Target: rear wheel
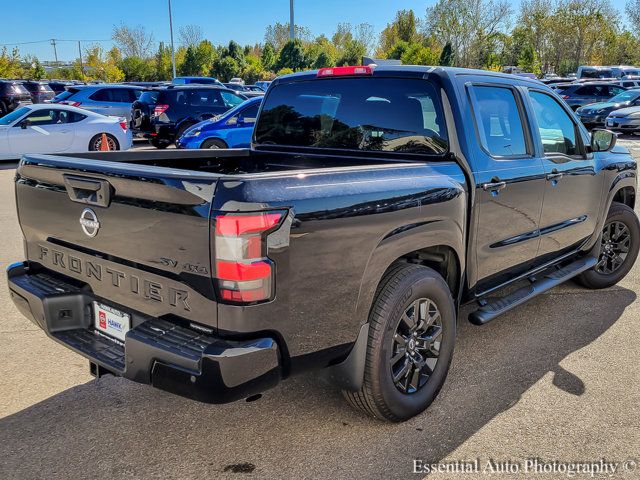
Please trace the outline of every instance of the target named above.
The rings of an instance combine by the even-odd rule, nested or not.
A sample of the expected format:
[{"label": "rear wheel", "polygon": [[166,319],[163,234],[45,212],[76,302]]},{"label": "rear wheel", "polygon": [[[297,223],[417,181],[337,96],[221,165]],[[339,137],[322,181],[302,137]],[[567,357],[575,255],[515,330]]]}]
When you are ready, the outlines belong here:
[{"label": "rear wheel", "polygon": [[166,141],[164,141],[156,139],[149,140],[151,145],[158,149],[164,149],[168,147],[169,145],[170,144]]},{"label": "rear wheel", "polygon": [[189,124],[183,124],[177,129],[175,137],[175,143],[177,143],[178,139],[182,136],[187,129],[194,125],[195,124],[191,123]]},{"label": "rear wheel", "polygon": [[202,149],[224,149],[228,148],[227,144],[223,141],[222,140],[213,138],[214,139],[208,139],[203,142],[200,147]]},{"label": "rear wheel", "polygon": [[416,415],[428,407],[436,397],[445,381],[454,351],[456,322],[455,306],[448,286],[442,277],[430,268],[414,265],[401,265],[390,270],[382,281],[371,312],[367,353],[363,385],[359,392],[343,391],[344,395],[352,406],[376,418],[391,421],[403,421]]},{"label": "rear wheel", "polygon": [[621,203],[614,202],[609,210],[602,233],[601,242],[601,250],[599,260],[596,266],[576,277],[576,281],[587,288],[596,289],[606,288],[616,284],[626,276],[635,263],[640,247],[640,223],[636,214],[629,206]]},{"label": "rear wheel", "polygon": [[[89,151],[100,151],[102,147],[102,133],[96,135],[90,140],[89,145]],[[105,133],[108,147],[109,150],[119,150],[119,144],[116,138],[110,134]]]}]

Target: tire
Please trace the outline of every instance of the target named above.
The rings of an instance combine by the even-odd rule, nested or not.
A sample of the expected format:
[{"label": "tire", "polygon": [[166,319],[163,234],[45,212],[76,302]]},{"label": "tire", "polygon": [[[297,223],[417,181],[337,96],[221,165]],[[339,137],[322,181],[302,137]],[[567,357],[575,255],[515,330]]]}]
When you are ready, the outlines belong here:
[{"label": "tire", "polygon": [[[627,275],[635,263],[640,247],[640,222],[633,209],[623,203],[613,202],[608,213],[603,230],[601,252],[599,262],[596,266],[574,278],[581,285],[590,289],[602,289],[615,285]],[[625,227],[629,235],[624,235]],[[623,260],[618,265],[619,259]]]},{"label": "tire", "polygon": [[[90,140],[89,145],[89,151],[100,151],[102,140],[102,133],[96,135]],[[120,150],[119,144],[116,138],[112,134],[105,133],[107,140],[108,145],[109,143],[110,150]]]},{"label": "tire", "polygon": [[153,139],[149,141],[151,145],[158,149],[164,149],[168,147],[169,145],[169,143],[168,142],[155,139]]},{"label": "tire", "polygon": [[208,139],[203,142],[200,147],[200,149],[224,149],[228,148],[227,144],[223,141],[219,139],[213,138],[212,139]]},{"label": "tire", "polygon": [[178,139],[182,136],[187,129],[196,124],[194,123],[189,123],[187,124],[183,124],[177,129],[174,142],[175,143],[177,144]]},{"label": "tire", "polygon": [[[357,392],[343,390],[343,394],[353,407],[375,418],[395,422],[407,420],[425,410],[435,399],[444,383],[453,357],[456,331],[456,310],[450,290],[443,278],[433,269],[422,266],[401,264],[389,270],[381,282],[369,318],[369,334],[363,385]],[[432,373],[426,377],[418,372],[418,380],[414,382],[415,367],[411,367],[412,357],[402,351],[400,344],[395,341],[396,335],[406,336],[408,323],[402,319],[405,313],[408,320],[414,318],[406,312],[416,311],[415,302],[420,302],[419,311],[428,311],[433,322],[422,335],[436,337],[439,341],[437,359],[433,358],[433,350],[419,350],[426,354],[422,359],[430,361],[428,366]],[[408,375],[401,377],[398,386],[392,376],[405,370],[408,361],[410,365]],[[418,344],[412,346],[403,339],[406,351]],[[441,334],[434,333],[439,325]],[[414,392],[409,383],[418,387]],[[412,356],[418,350],[411,350]]]}]

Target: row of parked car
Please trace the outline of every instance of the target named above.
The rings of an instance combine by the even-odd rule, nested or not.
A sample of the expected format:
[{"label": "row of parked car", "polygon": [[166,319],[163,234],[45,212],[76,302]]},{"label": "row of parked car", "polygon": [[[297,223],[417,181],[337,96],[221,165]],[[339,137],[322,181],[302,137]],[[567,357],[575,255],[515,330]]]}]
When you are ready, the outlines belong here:
[{"label": "row of parked car", "polygon": [[245,85],[240,79],[224,84],[213,78],[179,77],[170,82],[136,82],[121,84],[66,82],[56,96],[51,94],[32,96],[26,86],[38,85],[48,92],[63,82],[39,82],[8,80],[0,81],[0,85],[6,88],[8,101],[0,100],[6,108],[0,119],[0,159],[16,158],[24,153],[55,153],[107,149],[112,150],[125,150],[131,147],[134,136],[147,139],[158,148],[164,148],[175,142],[179,148],[220,148],[248,146],[259,106],[269,82],[261,82],[255,85]]}]

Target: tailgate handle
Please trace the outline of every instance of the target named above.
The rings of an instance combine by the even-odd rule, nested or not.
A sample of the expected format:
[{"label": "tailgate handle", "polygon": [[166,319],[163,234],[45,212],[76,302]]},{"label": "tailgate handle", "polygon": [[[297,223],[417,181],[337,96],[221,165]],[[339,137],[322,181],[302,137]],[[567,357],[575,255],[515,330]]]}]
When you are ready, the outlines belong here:
[{"label": "tailgate handle", "polygon": [[111,198],[112,188],[108,181],[104,179],[84,177],[65,174],[63,176],[66,189],[69,197],[72,201],[80,203],[105,207],[109,206]]}]

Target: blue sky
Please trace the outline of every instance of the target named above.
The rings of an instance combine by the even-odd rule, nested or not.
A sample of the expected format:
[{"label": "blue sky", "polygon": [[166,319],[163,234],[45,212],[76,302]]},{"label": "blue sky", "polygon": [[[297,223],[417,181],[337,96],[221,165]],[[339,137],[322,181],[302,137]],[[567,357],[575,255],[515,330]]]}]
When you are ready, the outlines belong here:
[{"label": "blue sky", "polygon": [[[169,41],[167,0],[110,0],[106,1],[84,0],[60,0],[53,5],[50,0],[30,0],[28,8],[19,16],[19,20],[4,22],[0,34],[0,44],[12,44],[45,40],[53,38],[68,40],[109,40],[114,26],[123,22],[131,26],[142,24],[153,33],[156,41]],[[277,22],[286,23],[289,17],[289,0],[172,0],[174,24],[174,34],[182,25],[197,24],[202,28],[205,36],[215,44],[226,43],[232,39],[244,44],[262,43],[266,26]],[[372,24],[377,32],[381,31],[399,9],[413,9],[420,17],[424,17],[426,8],[436,0],[295,0],[296,10],[296,23],[310,28],[313,33],[330,35],[338,22],[348,22],[354,24],[365,22]],[[22,54],[33,54],[44,60],[53,60],[53,48],[48,42],[18,45]],[[58,42],[58,59],[69,60],[77,57],[77,42]],[[626,0],[612,0],[613,5],[622,12]],[[520,0],[511,0],[516,10]],[[112,44],[108,41],[101,44],[109,48]]]}]

